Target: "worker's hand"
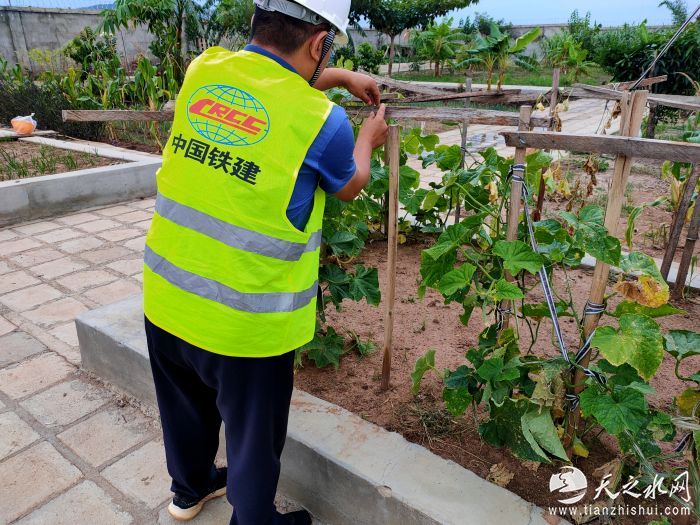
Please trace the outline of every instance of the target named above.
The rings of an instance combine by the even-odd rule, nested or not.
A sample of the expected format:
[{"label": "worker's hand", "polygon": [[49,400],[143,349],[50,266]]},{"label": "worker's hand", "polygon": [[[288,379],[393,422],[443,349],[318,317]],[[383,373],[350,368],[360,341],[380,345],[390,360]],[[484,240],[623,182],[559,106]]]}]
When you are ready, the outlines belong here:
[{"label": "worker's hand", "polygon": [[388,126],[385,120],[385,104],[381,104],[377,112],[373,112],[367,117],[362,125],[358,135],[358,142],[365,141],[374,149],[384,144],[388,133]]},{"label": "worker's hand", "polygon": [[366,104],[378,106],[380,103],[380,92],[376,82],[373,78],[365,74],[357,72],[348,71],[343,80],[344,86],[351,94],[365,102]]}]

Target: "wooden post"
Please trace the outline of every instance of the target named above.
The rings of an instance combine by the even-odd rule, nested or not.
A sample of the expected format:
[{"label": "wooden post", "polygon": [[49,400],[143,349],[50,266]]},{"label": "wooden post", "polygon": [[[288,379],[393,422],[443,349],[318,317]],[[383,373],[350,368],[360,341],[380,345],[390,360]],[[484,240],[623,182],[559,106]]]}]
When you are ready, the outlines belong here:
[{"label": "wooden post", "polygon": [[[549,113],[551,121],[548,130],[552,130],[554,126],[554,121],[553,119],[558,102],[560,75],[560,68],[554,68],[553,71]],[[536,206],[533,212],[533,221],[540,221],[543,208],[546,189],[544,174],[548,168],[543,168],[541,177],[540,178]]]},{"label": "wooden post", "polygon": [[[613,177],[609,188],[607,205],[604,224],[610,235],[615,236],[619,221],[623,203],[627,181],[632,165],[632,157],[618,155],[615,162]],[[648,95],[648,91],[637,91],[633,93],[623,92],[620,103],[622,108],[620,128],[620,135],[627,136],[638,136]],[[597,260],[594,271],[593,280],[589,297],[589,304],[603,304],[609,273],[609,265]],[[580,418],[580,405],[574,410],[569,411],[566,433],[564,444],[570,457]],[[583,320],[583,340],[585,341],[595,329],[600,319],[600,315],[586,315]],[[576,368],[572,378],[573,393],[577,395],[583,390],[585,377],[581,368]],[[590,360],[590,351],[580,362],[581,367],[587,367]]]},{"label": "wooden post", "polygon": [[678,270],[672,295],[673,300],[677,300],[681,299],[685,286],[688,272],[694,252],[695,245],[698,239],[698,234],[700,230],[700,202],[696,201],[693,213],[691,219],[686,238],[686,242],[681,260],[679,264]]},{"label": "wooden post", "polygon": [[[466,157],[467,137],[468,121],[466,118],[462,123],[461,144],[461,155],[460,168],[465,169]],[[458,198],[455,209],[455,217],[454,224],[459,223],[461,218],[461,202]],[[472,88],[472,77],[466,76],[465,89],[467,92],[471,92]],[[468,109],[469,105],[469,98],[465,98],[465,109]]]},{"label": "wooden post", "polygon": [[694,191],[700,177],[700,165],[695,165],[694,169],[686,182],[683,194],[679,203],[678,208],[672,222],[669,238],[660,270],[662,277],[668,281],[668,276],[675,254],[690,204]]},{"label": "wooden post", "polygon": [[[517,233],[521,208],[522,182],[511,180],[511,190],[510,201],[508,210],[506,239],[509,241],[517,240]],[[518,131],[528,131],[530,128],[530,118],[532,110],[532,106],[521,106],[519,116],[519,120]],[[513,161],[514,165],[525,163],[526,151],[526,147],[516,147]],[[503,310],[513,310],[513,302],[503,300],[500,306]],[[503,318],[502,330],[509,327],[511,315],[506,314]],[[506,271],[505,276],[508,281],[514,281],[514,277]]]},{"label": "wooden post", "polygon": [[396,275],[398,215],[398,200],[400,149],[400,127],[392,124],[389,128],[387,140],[385,146],[389,169],[389,182],[388,205],[389,212],[388,231],[387,288],[385,299],[385,326],[383,356],[381,386],[381,390],[388,390],[390,383],[394,314],[394,308],[396,281]]}]

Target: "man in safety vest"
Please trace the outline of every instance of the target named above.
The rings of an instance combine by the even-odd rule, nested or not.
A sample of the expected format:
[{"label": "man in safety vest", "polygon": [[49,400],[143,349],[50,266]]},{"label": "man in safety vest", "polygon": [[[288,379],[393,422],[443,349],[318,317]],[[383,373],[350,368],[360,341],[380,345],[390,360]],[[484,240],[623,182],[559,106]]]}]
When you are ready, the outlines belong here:
[{"label": "man in safety vest", "polygon": [[[175,494],[168,511],[177,519],[192,519],[208,499],[226,494],[234,509],[231,525],[311,524],[308,511],[279,514],[274,505],[293,383],[294,350],[311,340],[314,334],[322,221],[326,192],[351,201],[369,181],[371,151],[384,143],[387,131],[383,105],[364,122],[356,141],[344,110],[330,102],[321,90],[340,85],[368,103],[379,105],[379,90],[370,76],[326,67],[334,40],[345,40],[350,0],[256,0],[249,46],[236,53],[217,47],[208,49],[190,64],[177,100],[172,130],[157,177],[158,194],[155,213],[146,241],[144,275],[144,305],[149,353],[163,429],[167,464]],[[225,425],[228,468],[214,467],[222,419]]]}]

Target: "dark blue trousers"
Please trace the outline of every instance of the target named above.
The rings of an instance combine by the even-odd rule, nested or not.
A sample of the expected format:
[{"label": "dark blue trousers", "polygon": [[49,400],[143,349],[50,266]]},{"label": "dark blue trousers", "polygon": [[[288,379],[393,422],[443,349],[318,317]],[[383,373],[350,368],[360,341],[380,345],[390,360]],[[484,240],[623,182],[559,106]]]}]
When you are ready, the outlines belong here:
[{"label": "dark blue trousers", "polygon": [[262,358],[229,357],[202,350],[159,328],[146,319],[145,323],[150,360],[161,418],[168,471],[173,480],[171,491],[197,499],[209,493],[215,471],[214,460],[219,444],[219,431],[223,420],[225,427],[227,461],[228,465],[227,498],[235,508],[230,525],[275,525],[287,522],[275,509],[274,502],[280,470],[280,458],[286,438],[289,409],[293,385],[293,351],[276,357]]}]

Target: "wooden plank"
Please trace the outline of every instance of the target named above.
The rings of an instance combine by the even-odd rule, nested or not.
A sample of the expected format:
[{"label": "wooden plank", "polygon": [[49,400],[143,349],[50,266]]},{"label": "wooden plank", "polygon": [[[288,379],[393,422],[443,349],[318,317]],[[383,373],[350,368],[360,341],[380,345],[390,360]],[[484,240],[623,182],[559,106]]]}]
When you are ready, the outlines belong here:
[{"label": "wooden plank", "polygon": [[671,297],[675,300],[681,299],[685,288],[688,273],[694,253],[695,245],[698,239],[698,234],[700,230],[700,202],[696,201],[688,229],[684,249],[678,269],[676,277],[675,284]]},{"label": "wooden plank", "polygon": [[684,191],[676,211],[674,215],[668,241],[660,269],[661,274],[664,280],[668,280],[668,276],[680,238],[692,197],[700,177],[700,164],[696,164],[684,186]]},{"label": "wooden plank", "polygon": [[696,163],[700,163],[700,145],[690,143],[622,136],[571,134],[547,132],[534,132],[506,131],[500,133],[505,139],[506,145],[513,147],[522,146],[539,149],[561,150],[604,153],[674,161]]},{"label": "wooden plank", "polygon": [[[648,104],[675,108],[690,111],[700,111],[700,97],[694,96],[656,94],[648,96]],[[620,91],[600,86],[593,86],[582,84],[575,84],[572,90],[568,92],[569,98],[598,98],[606,100],[621,100],[623,91]]]},{"label": "wooden plank", "polygon": [[[620,154],[616,160],[613,174],[609,189],[604,224],[610,235],[616,236],[620,221],[620,216],[628,178],[631,171],[633,157]],[[648,95],[647,91],[635,91],[634,93],[622,92],[623,98],[621,102],[622,109],[620,133],[625,136],[635,136],[639,134]],[[591,305],[604,303],[605,293],[609,275],[609,265],[598,260],[595,267],[588,301]],[[573,410],[569,411],[564,443],[569,457],[572,457],[573,438],[577,436],[580,417],[580,405]],[[573,394],[579,395],[585,387],[583,368],[587,368],[591,358],[590,351],[580,360],[580,367],[575,368],[572,379]],[[597,315],[586,315],[583,320],[583,336],[582,341],[586,341],[598,325],[601,313]]]},{"label": "wooden plank", "polygon": [[392,356],[394,317],[394,307],[397,276],[396,272],[398,237],[398,202],[400,151],[400,129],[398,125],[391,125],[389,129],[385,147],[389,170],[389,181],[388,204],[389,211],[388,228],[388,249],[387,272],[388,285],[384,299],[385,309],[385,325],[382,370],[381,389],[386,391],[390,385],[390,380]]},{"label": "wooden plank", "polygon": [[515,95],[520,94],[521,90],[519,89],[513,89],[511,90],[504,90],[497,92],[481,90],[475,91],[467,91],[459,93],[447,93],[436,95],[423,95],[405,98],[400,101],[403,103],[411,103],[420,102],[439,101],[456,100],[474,98],[487,98],[497,100],[505,95]]},{"label": "wooden plank", "polygon": [[[637,88],[649,87],[650,86],[667,81],[668,77],[667,75],[662,75],[660,76],[650,77],[643,80],[637,85]],[[613,89],[620,90],[629,90],[637,81],[628,81],[626,82],[614,83],[610,83],[605,86]]]},{"label": "wooden plank", "polygon": [[700,97],[696,96],[669,95],[665,94],[656,94],[649,97],[649,104],[674,108],[689,111],[700,111]]},{"label": "wooden plank", "polygon": [[103,121],[173,121],[174,111],[120,110],[62,110],[63,121],[75,121],[80,122]]},{"label": "wooden plank", "polygon": [[430,88],[423,86],[414,84],[413,82],[396,80],[388,77],[373,74],[369,73],[365,73],[377,81],[378,84],[386,86],[390,88],[426,95],[439,95],[445,92],[442,90]]},{"label": "wooden plank", "polygon": [[[523,182],[516,181],[511,179],[511,191],[507,219],[506,240],[512,241],[517,239],[517,233],[522,204],[522,192]],[[530,106],[523,106],[520,108],[518,129],[524,131],[528,130],[532,109]],[[524,164],[526,156],[526,147],[522,146],[518,146],[515,150],[513,165]],[[514,315],[514,309],[515,305],[514,301],[504,300],[499,307],[505,312],[512,312]],[[502,329],[508,328],[510,324],[510,318],[515,316],[504,312]],[[509,281],[515,281],[514,276],[507,272],[504,277]]]},{"label": "wooden plank", "polygon": [[[453,107],[422,107],[400,106],[386,106],[386,118],[409,119],[419,121],[461,121],[466,120],[471,124],[479,124],[499,126],[508,126],[517,127],[519,123],[519,117],[517,113],[504,111],[482,110]],[[364,117],[376,109],[370,107],[347,108],[348,116],[353,117]],[[550,121],[549,117],[533,117],[530,121],[530,127],[547,127]]]}]

